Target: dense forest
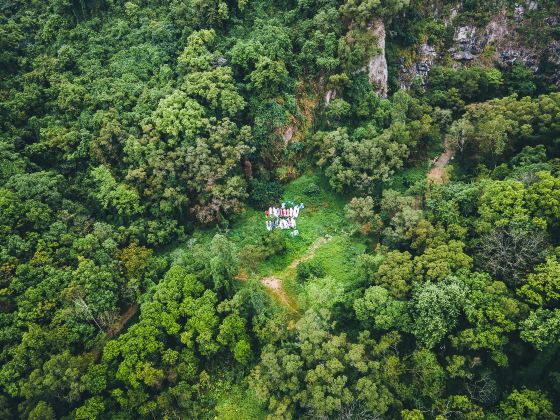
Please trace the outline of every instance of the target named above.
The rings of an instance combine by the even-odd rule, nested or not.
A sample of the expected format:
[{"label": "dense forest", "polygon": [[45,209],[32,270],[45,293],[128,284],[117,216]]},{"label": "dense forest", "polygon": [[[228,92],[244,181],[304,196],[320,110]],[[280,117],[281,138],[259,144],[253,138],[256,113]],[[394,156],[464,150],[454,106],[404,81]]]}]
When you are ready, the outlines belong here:
[{"label": "dense forest", "polygon": [[[291,419],[556,419],[560,414],[560,6],[556,0],[130,0],[7,0],[0,2],[0,419]],[[297,221],[298,232],[267,228],[264,211],[285,201],[304,203]]]}]

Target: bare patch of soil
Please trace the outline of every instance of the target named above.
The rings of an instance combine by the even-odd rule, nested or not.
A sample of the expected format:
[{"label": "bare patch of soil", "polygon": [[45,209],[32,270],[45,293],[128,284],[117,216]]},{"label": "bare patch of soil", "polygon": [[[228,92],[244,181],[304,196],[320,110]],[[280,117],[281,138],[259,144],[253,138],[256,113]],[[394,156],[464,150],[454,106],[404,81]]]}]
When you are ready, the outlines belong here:
[{"label": "bare patch of soil", "polygon": [[429,182],[436,183],[442,183],[446,182],[446,174],[445,167],[453,157],[455,152],[450,143],[446,140],[444,143],[445,150],[438,158],[434,163],[433,168],[428,172],[427,177]]}]

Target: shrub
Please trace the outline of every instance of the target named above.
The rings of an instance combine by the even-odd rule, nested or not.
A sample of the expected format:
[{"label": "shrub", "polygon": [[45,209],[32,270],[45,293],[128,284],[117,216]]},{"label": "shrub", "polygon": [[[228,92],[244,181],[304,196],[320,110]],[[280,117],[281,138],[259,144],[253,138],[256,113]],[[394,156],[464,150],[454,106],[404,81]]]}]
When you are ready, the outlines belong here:
[{"label": "shrub", "polygon": [[320,192],[321,191],[319,186],[315,183],[313,182],[306,186],[305,186],[303,190],[304,194],[313,196],[314,195],[318,195]]},{"label": "shrub", "polygon": [[266,250],[267,256],[282,254],[287,251],[287,242],[283,230],[275,229],[267,234],[263,239],[263,244]]}]

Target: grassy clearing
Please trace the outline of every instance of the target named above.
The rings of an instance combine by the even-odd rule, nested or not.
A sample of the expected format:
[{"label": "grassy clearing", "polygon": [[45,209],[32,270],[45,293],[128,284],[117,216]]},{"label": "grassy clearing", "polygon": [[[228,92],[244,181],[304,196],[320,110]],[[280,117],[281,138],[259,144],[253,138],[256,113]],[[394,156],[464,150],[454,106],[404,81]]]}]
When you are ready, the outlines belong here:
[{"label": "grassy clearing", "polygon": [[[355,262],[356,257],[361,254],[366,250],[366,245],[362,242],[355,240],[346,233],[342,233],[333,237],[313,251],[313,255],[305,255],[304,260],[311,262],[318,262],[324,269],[325,273],[325,277],[332,277],[343,288],[355,280],[358,274],[356,269]],[[299,296],[298,300],[300,307],[305,305],[301,298],[305,285],[300,283],[297,279],[297,264],[292,264],[276,276],[282,279],[285,291],[291,296]]]},{"label": "grassy clearing", "polygon": [[[283,289],[291,303],[301,310],[299,297],[304,287],[298,283],[296,277],[297,264],[304,260],[319,261],[325,269],[326,275],[336,279],[343,285],[355,278],[354,260],[356,256],[365,251],[366,246],[350,236],[349,227],[344,215],[344,206],[347,201],[344,197],[334,194],[329,187],[327,180],[319,174],[311,172],[300,177],[286,186],[283,200],[290,200],[296,203],[304,203],[305,208],[301,210],[297,223],[300,236],[290,237],[288,231],[284,231],[287,238],[287,249],[285,253],[269,257],[258,266],[256,272],[249,276],[260,279],[273,277],[281,280]],[[244,214],[240,217],[227,229],[198,230],[192,236],[198,244],[208,244],[216,233],[225,234],[235,245],[238,249],[251,244],[256,245],[266,232],[264,211],[248,208]]]}]

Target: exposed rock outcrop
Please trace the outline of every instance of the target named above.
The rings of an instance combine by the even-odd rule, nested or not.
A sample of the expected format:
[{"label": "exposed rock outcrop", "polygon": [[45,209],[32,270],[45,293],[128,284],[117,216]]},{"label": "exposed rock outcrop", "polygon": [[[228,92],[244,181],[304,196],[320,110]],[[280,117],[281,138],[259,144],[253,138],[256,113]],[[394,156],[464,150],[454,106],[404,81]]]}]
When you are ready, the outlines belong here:
[{"label": "exposed rock outcrop", "polygon": [[336,90],[332,89],[329,89],[325,94],[324,103],[325,101],[325,106],[328,106],[331,100],[335,99],[336,97]]},{"label": "exposed rock outcrop", "polygon": [[387,90],[388,72],[387,63],[385,55],[385,40],[386,36],[384,23],[381,19],[377,19],[371,23],[370,28],[377,42],[377,46],[378,54],[370,58],[367,67],[369,82],[377,87],[377,94],[385,98],[387,95]]},{"label": "exposed rock outcrop", "polygon": [[[400,64],[399,78],[400,88],[409,88],[413,79],[418,76],[425,80],[432,65],[450,58],[454,61],[457,67],[471,63],[487,65],[492,62],[505,67],[519,62],[524,64],[534,72],[538,72],[542,56],[546,56],[550,63],[560,66],[560,41],[555,41],[545,46],[529,46],[522,38],[517,29],[525,23],[529,12],[539,9],[538,1],[527,0],[518,4],[509,13],[505,8],[495,14],[485,26],[464,25],[455,27],[452,46],[447,49],[437,49],[425,43],[420,44],[413,53],[412,60],[405,63],[403,58]],[[440,21],[446,26],[453,26],[461,5],[457,5],[449,10],[445,15],[439,12],[435,13]],[[560,19],[556,16],[546,16],[543,23],[550,26],[558,25]],[[560,70],[557,77],[551,80],[560,86]]]}]

